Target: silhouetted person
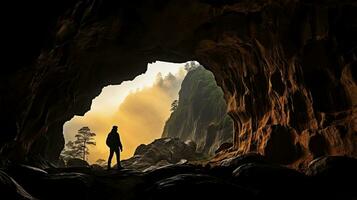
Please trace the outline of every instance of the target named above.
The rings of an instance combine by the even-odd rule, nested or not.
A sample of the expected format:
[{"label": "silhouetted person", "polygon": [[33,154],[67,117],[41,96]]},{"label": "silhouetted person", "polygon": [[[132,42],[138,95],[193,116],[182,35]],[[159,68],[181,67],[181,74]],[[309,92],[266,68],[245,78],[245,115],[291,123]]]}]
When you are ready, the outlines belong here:
[{"label": "silhouetted person", "polygon": [[120,169],[122,168],[120,162],[120,152],[118,152],[123,150],[123,148],[120,139],[119,133],[117,131],[118,127],[114,125],[111,131],[108,135],[106,141],[107,146],[110,148],[110,152],[108,160],[108,169],[112,168],[111,167],[111,162],[114,152],[115,152],[117,160],[117,168]]}]

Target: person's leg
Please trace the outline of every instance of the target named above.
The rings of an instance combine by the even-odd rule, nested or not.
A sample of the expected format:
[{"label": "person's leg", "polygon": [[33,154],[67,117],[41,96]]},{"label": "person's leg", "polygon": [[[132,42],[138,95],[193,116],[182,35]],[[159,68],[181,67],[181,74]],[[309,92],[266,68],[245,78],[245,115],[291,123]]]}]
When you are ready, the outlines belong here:
[{"label": "person's leg", "polygon": [[120,159],[120,152],[118,147],[116,150],[115,148],[115,152],[117,161],[117,168],[120,169],[121,168]]},{"label": "person's leg", "polygon": [[111,148],[110,147],[110,152],[108,160],[108,169],[112,168],[111,167],[111,162],[114,152],[115,151]]}]

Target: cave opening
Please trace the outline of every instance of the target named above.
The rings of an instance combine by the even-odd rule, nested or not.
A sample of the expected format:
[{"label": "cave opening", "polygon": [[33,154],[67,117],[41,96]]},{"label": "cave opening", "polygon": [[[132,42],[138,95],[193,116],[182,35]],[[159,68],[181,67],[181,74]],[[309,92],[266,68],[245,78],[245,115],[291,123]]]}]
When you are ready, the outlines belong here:
[{"label": "cave opening", "polygon": [[[5,39],[11,45],[2,45],[6,54],[3,61],[6,65],[0,74],[0,106],[2,127],[0,138],[0,198],[21,199],[212,199],[237,197],[251,199],[357,199],[357,193],[353,183],[357,176],[357,77],[356,73],[357,53],[357,5],[355,0],[305,1],[301,0],[253,1],[231,0],[160,0],[141,1],[114,0],[54,0],[50,2],[14,1],[5,7],[13,14],[5,20]],[[197,155],[193,150],[213,152],[212,145],[217,138],[206,138],[197,132],[200,139],[181,141],[174,139],[155,140],[152,144],[141,144],[135,150],[135,156],[126,161],[129,166],[147,158],[158,165],[151,167],[142,164],[136,171],[128,168],[107,171],[96,166],[76,167],[59,167],[55,165],[65,142],[63,135],[63,124],[75,115],[84,115],[90,108],[92,100],[101,93],[104,86],[120,84],[124,81],[133,79],[147,69],[147,64],[158,60],[179,63],[195,59],[213,73],[216,82],[222,89],[234,127],[233,142],[224,144],[217,156],[204,162],[187,162],[171,152],[181,150],[186,155]],[[162,132],[165,137],[170,135],[170,130],[180,133],[180,137],[191,139],[188,129],[201,130],[202,123],[189,119],[207,120],[208,113],[202,114],[200,109],[204,103],[213,112],[213,103],[205,98],[205,102],[191,103],[195,93],[199,97],[210,86],[192,74],[195,84],[204,86],[195,88],[192,84],[186,84],[187,99],[180,100],[168,120],[187,123],[168,123]],[[207,132],[220,132],[221,123],[215,121],[208,126]],[[170,160],[161,158],[167,154]],[[213,92],[211,101],[216,100]]]},{"label": "cave opening", "polygon": [[[138,166],[133,165],[133,156],[137,156],[144,145],[149,147],[141,155],[151,151],[150,146],[160,149],[158,155],[150,154],[146,160],[154,158],[155,162],[141,164],[136,161],[136,165],[146,165],[150,167],[157,165],[173,164],[183,160],[202,160],[213,156],[219,152],[232,147],[233,129],[233,122],[227,113],[227,106],[223,96],[223,91],[217,84],[213,74],[196,61],[190,61],[183,63],[173,63],[157,61],[148,64],[146,72],[137,76],[133,80],[125,81],[118,85],[111,85],[104,87],[99,95],[93,99],[89,110],[82,116],[76,115],[63,125],[63,133],[65,140],[65,145],[60,156],[61,165],[68,163],[68,166],[72,165],[76,159],[83,160],[92,165],[99,165],[104,168],[110,150],[106,145],[106,138],[113,124],[118,126],[121,140],[125,149],[120,156],[127,168],[137,169]],[[78,140],[78,134],[83,127],[88,127],[90,132],[96,135],[89,139],[92,143],[83,146]],[[170,157],[163,152],[169,148],[177,148],[181,143],[195,149],[189,152],[183,152],[183,147],[177,151],[172,151]],[[171,141],[164,145],[158,143],[165,138],[178,139],[178,141]],[[143,166],[139,166],[139,170],[144,170]],[[172,155],[178,158],[172,159]],[[82,148],[86,149],[84,154]]]}]

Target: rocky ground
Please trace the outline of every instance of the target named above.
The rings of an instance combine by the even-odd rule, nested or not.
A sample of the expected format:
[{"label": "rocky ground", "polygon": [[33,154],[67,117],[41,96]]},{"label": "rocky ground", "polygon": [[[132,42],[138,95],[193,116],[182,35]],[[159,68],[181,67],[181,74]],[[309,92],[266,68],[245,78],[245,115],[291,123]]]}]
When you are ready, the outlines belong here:
[{"label": "rocky ground", "polygon": [[147,171],[155,169],[159,167],[164,166],[171,164],[183,164],[187,162],[196,160],[201,159],[203,155],[197,152],[196,149],[197,146],[195,142],[191,140],[188,140],[184,142],[177,138],[160,138],[147,145],[143,144],[139,145],[135,151],[134,156],[126,160],[123,160],[121,163],[124,168],[137,170],[142,171]]},{"label": "rocky ground", "polygon": [[[155,140],[149,144],[142,144],[137,147],[132,157],[128,159],[121,161],[121,166],[128,169],[146,172],[163,166],[174,164],[184,164],[190,161],[202,161],[203,158],[208,157],[204,154],[200,153],[195,150],[197,146],[195,142],[191,140],[187,140],[184,142],[177,138],[160,138]],[[72,158],[65,161],[67,162],[62,161],[57,164],[57,167],[88,167],[91,165],[89,163],[81,159],[77,158]],[[94,168],[107,168],[105,161],[104,165],[92,164],[91,167]],[[31,162],[36,166],[40,168],[48,168],[49,164],[42,166],[35,163],[37,162]],[[117,169],[117,164],[112,167]],[[112,161],[115,162],[115,156]]]},{"label": "rocky ground", "polygon": [[41,169],[23,165],[8,165],[0,170],[0,189],[2,193],[2,198],[9,199],[122,199],[126,200],[143,199],[159,200],[164,199],[216,199],[220,198],[257,199],[357,199],[357,191],[354,182],[357,176],[357,160],[353,158],[332,156],[319,158],[313,161],[304,173],[278,165],[267,162],[263,156],[251,153],[224,160],[213,165],[171,164],[142,172],[128,169],[116,170],[106,170],[88,167],[56,168]]}]

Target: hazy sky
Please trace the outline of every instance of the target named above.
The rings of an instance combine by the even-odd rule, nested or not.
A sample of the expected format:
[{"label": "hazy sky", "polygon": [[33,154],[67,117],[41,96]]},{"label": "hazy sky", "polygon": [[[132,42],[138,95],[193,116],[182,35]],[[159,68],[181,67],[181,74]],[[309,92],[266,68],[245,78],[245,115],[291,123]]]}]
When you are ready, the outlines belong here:
[{"label": "hazy sky", "polygon": [[97,134],[96,138],[97,145],[90,148],[89,162],[94,163],[97,159],[101,158],[106,160],[108,156],[108,148],[105,144],[105,140],[108,133],[113,125],[117,125],[124,148],[124,150],[121,155],[123,160],[132,156],[137,146],[141,144],[146,144],[161,136],[164,124],[170,114],[170,106],[172,101],[178,98],[178,93],[183,79],[186,73],[184,69],[184,64],[177,64],[162,62],[156,62],[152,64],[149,64],[146,73],[138,76],[133,81],[126,81],[119,85],[114,85],[103,88],[101,94],[92,101],[91,109],[83,116],[76,116],[64,124],[64,134],[66,142],[69,140],[74,140],[74,136],[81,127],[88,126],[91,130]]}]

